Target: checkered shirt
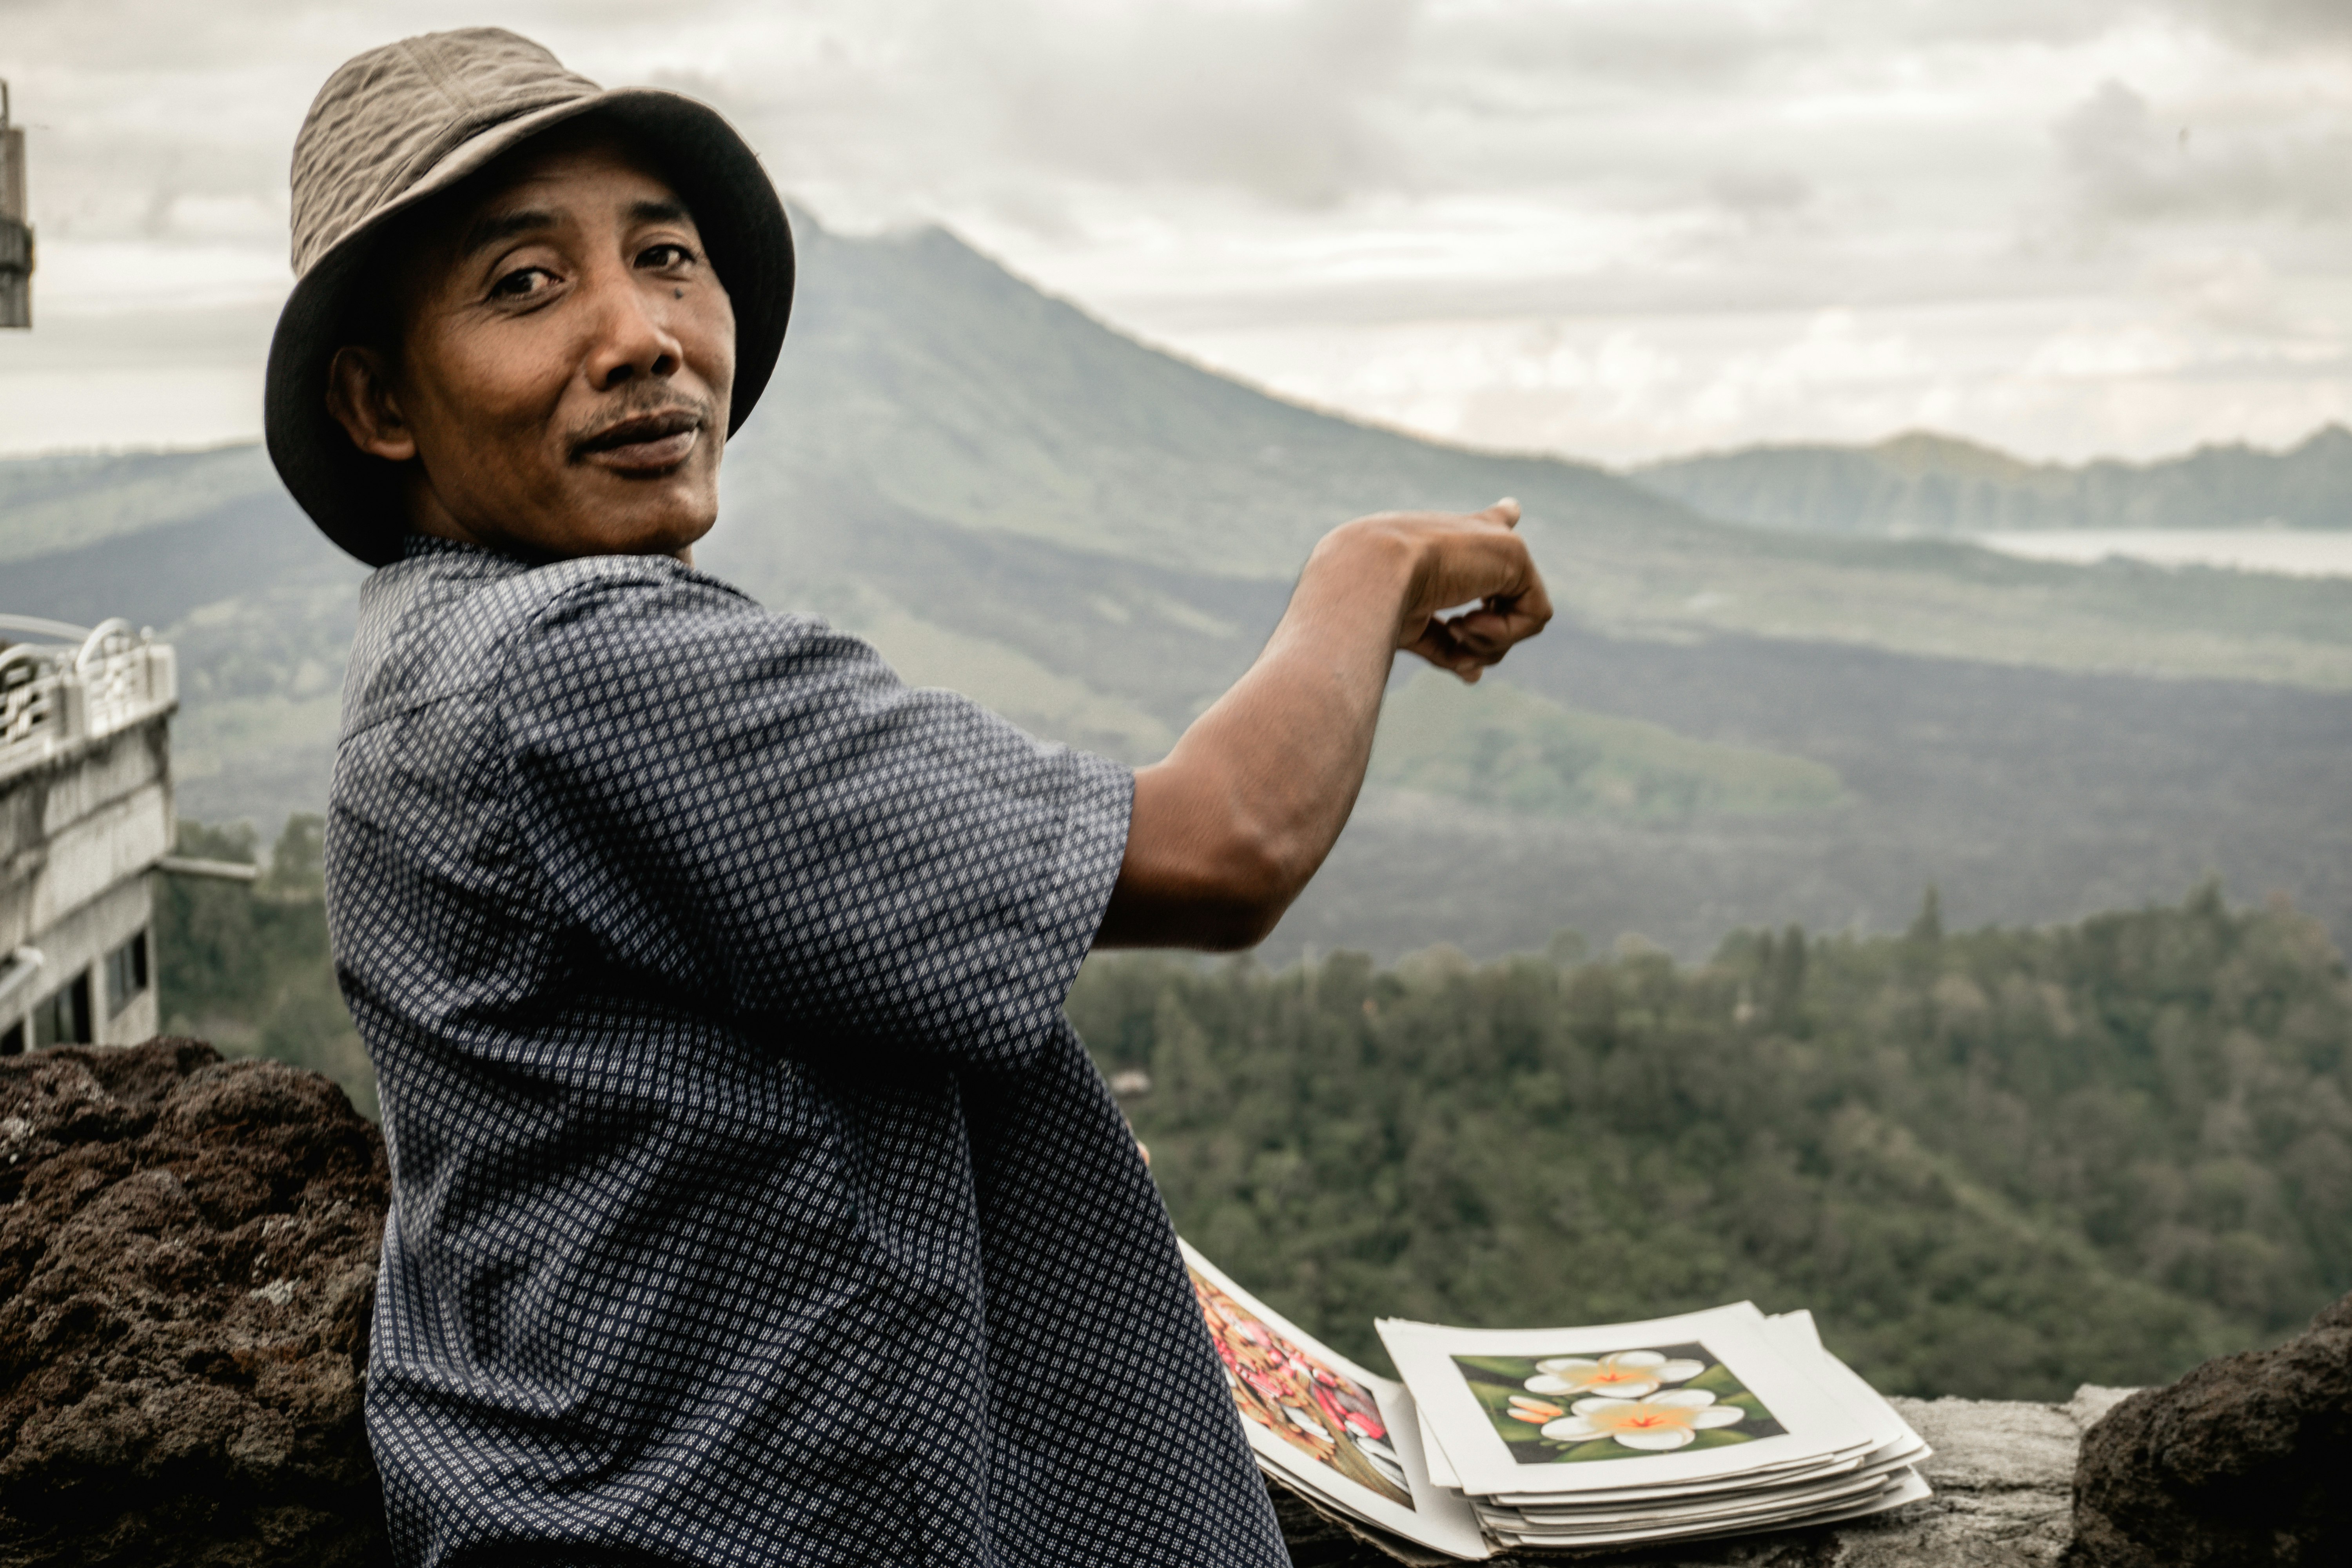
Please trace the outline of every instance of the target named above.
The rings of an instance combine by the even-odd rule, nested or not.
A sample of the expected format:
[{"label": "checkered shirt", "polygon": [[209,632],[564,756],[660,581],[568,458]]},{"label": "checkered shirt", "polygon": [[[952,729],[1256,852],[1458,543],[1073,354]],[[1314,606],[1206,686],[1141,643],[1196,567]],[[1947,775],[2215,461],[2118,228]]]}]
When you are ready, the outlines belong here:
[{"label": "checkered shirt", "polygon": [[540,566],[423,539],[367,583],[347,687],[326,846],[330,917],[341,985],[377,1070],[394,1173],[365,1405],[401,1563],[1131,1565],[1273,1568],[1288,1563],[1155,1190],[1061,1005],[1108,900],[1123,852],[1133,781],[1118,764],[1034,741],[958,695],[905,688],[868,647],[811,618],[772,616],[733,588],[667,558],[598,557]]}]

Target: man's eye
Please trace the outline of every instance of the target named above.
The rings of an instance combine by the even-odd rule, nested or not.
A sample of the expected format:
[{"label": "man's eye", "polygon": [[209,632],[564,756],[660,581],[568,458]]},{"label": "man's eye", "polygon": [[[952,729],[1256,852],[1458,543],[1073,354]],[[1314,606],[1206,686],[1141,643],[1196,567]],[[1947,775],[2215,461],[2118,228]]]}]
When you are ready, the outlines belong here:
[{"label": "man's eye", "polygon": [[544,268],[531,267],[520,268],[502,277],[494,284],[492,291],[494,297],[508,299],[526,298],[546,290],[554,281],[553,275]]},{"label": "man's eye", "polygon": [[695,252],[682,243],[665,242],[647,247],[638,258],[639,265],[659,270],[665,270],[689,265],[697,259]]}]

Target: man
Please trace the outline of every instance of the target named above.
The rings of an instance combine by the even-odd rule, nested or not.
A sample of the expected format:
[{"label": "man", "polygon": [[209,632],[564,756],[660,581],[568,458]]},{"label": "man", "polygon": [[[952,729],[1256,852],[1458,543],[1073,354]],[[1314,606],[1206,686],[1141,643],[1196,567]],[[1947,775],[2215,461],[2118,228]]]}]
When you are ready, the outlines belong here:
[{"label": "man", "polygon": [[272,458],[315,521],[379,571],[365,586],[330,807],[328,889],[340,978],[378,1072],[394,1178],[371,1355],[367,1412],[402,1563],[1276,1565],[1286,1561],[1154,1189],[1060,1005],[1089,945],[1246,946],[1261,939],[1327,855],[1360,785],[1385,676],[1402,647],[1473,679],[1550,614],[1506,502],[1475,516],[1386,515],[1347,524],[1318,545],[1259,662],[1158,764],[1137,771],[1033,741],[953,694],[905,689],[868,647],[809,618],[772,616],[689,563],[716,515],[719,463],[779,353],[793,274],[784,215],[751,153],[713,111],[665,92],[603,92],[512,34],[476,28],[372,50],[330,79],[298,140],[294,174],[297,284],[272,349],[268,413]]}]

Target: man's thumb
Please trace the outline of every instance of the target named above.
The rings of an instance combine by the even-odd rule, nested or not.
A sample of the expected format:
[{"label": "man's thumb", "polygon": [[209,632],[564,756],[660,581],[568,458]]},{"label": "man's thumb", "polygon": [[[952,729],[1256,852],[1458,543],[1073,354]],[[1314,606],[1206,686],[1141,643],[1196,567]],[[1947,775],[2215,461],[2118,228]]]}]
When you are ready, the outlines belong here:
[{"label": "man's thumb", "polygon": [[1521,504],[1514,498],[1506,497],[1485,510],[1480,515],[1492,519],[1508,527],[1516,527],[1521,517]]}]

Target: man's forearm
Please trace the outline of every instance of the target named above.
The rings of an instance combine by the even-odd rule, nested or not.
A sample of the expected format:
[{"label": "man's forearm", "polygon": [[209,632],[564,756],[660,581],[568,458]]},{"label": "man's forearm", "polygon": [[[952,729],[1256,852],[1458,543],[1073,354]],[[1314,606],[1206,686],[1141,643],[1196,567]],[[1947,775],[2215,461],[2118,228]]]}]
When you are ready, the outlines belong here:
[{"label": "man's forearm", "polygon": [[1411,565],[1401,547],[1318,548],[1268,645],[1246,674],[1190,727],[1165,760],[1137,773],[1135,816],[1145,831],[1131,834],[1122,879],[1160,894],[1106,925],[1098,942],[1106,945],[1199,945],[1225,950],[1254,945],[1319,868],[1351,812],[1368,763],[1383,688],[1396,651],[1396,626]]},{"label": "man's forearm", "polygon": [[[1326,537],[1308,562],[1282,621],[1249,672],[1189,729],[1165,760],[1138,772],[1134,815],[1120,878],[1097,942],[1106,946],[1179,945],[1233,950],[1260,942],[1327,858],[1360,794],[1388,673],[1399,647],[1408,647],[1470,679],[1550,614],[1540,584],[1510,527],[1517,510],[1507,504],[1471,517],[1391,514],[1359,521]],[[1526,612],[1485,611],[1446,627],[1431,618],[1447,605],[1486,597],[1529,603]]]}]

